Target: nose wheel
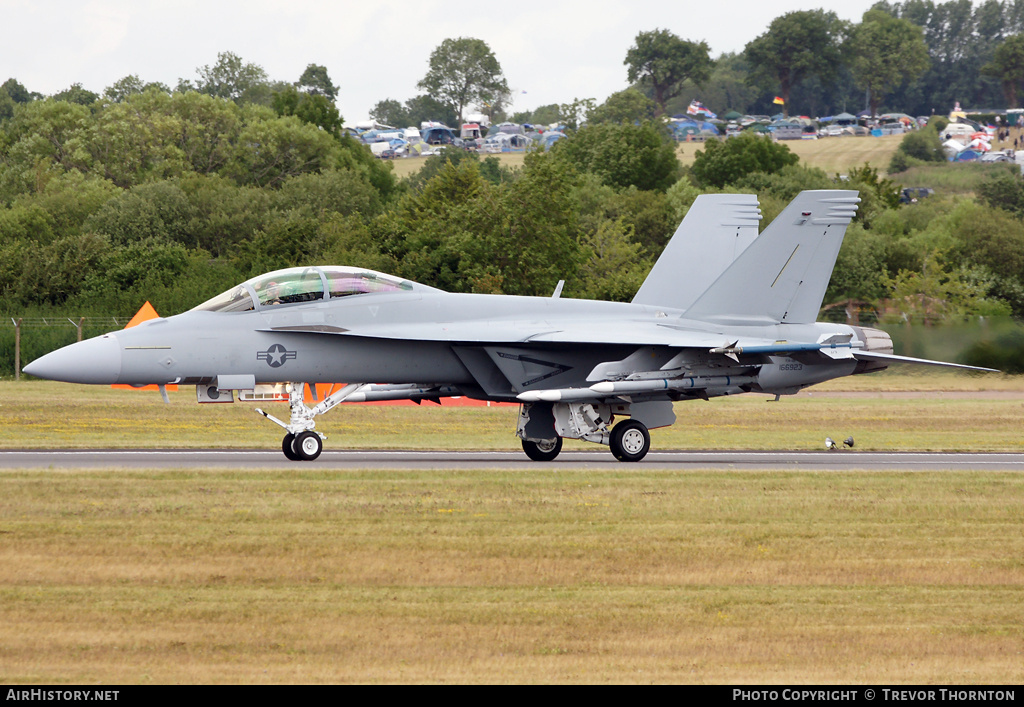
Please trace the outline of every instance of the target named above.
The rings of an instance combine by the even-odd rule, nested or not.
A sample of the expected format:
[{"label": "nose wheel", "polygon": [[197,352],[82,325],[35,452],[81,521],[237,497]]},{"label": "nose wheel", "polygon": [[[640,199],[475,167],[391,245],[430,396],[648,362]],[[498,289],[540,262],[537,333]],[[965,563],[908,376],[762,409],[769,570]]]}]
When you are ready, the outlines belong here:
[{"label": "nose wheel", "polygon": [[284,436],[282,444],[282,450],[286,458],[291,461],[299,461],[300,459],[293,450],[293,445],[295,438],[295,434],[289,433]]},{"label": "nose wheel", "polygon": [[293,461],[313,461],[321,454],[323,446],[322,440],[316,432],[306,431],[295,435],[291,433],[286,434],[282,443],[282,450],[287,459]]}]

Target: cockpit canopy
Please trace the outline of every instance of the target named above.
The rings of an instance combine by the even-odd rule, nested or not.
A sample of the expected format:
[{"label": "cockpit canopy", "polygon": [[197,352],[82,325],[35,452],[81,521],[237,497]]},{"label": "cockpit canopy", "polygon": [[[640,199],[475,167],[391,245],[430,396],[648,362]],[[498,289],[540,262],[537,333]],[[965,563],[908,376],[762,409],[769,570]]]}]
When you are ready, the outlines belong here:
[{"label": "cockpit canopy", "polygon": [[392,276],[370,270],[338,266],[300,267],[280,270],[255,277],[195,307],[192,311],[238,312],[290,304],[305,303],[321,300],[373,293],[411,291],[415,289],[432,290],[428,287]]}]

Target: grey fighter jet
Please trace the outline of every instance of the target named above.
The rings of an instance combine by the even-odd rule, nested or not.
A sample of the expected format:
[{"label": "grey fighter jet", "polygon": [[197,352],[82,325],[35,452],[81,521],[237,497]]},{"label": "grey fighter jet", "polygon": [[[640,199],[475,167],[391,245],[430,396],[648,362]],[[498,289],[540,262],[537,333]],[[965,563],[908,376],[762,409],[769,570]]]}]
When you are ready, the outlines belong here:
[{"label": "grey fighter jet", "polygon": [[[752,392],[784,396],[829,379],[880,370],[895,362],[968,367],[894,355],[890,337],[881,330],[815,321],[845,232],[860,202],[855,191],[803,191],[759,236],[757,198],[744,195],[700,196],[630,304],[560,298],[560,286],[551,298],[450,293],[373,271],[337,266],[290,268],[255,277],[186,312],[80,342],[41,357],[24,369],[35,377],[87,384],[195,384],[199,402],[233,401],[235,391],[285,391],[291,412],[287,422],[256,410],[285,429],[282,451],[291,460],[313,460],[321,453],[324,436],[315,429],[315,417],[342,403],[394,399],[435,400],[452,395],[521,404],[516,431],[529,458],[547,462],[559,455],[563,437],[605,444],[620,461],[639,461],[649,452],[651,429],[674,424],[673,402]],[[347,382],[311,408],[304,402],[304,384]]]}]

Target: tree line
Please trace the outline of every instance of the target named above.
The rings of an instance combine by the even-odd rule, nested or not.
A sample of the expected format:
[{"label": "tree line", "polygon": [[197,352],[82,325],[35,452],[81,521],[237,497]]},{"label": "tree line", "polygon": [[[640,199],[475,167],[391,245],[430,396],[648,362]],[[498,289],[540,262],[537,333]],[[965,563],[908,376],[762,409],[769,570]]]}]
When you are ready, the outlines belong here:
[{"label": "tree line", "polygon": [[[271,108],[191,91],[166,93],[155,86],[117,102],[86,106],[52,98],[18,104],[12,116],[0,122],[0,292],[5,312],[66,311],[75,314],[131,314],[147,298],[164,313],[182,311],[248,277],[273,269],[311,263],[349,264],[385,271],[450,290],[535,295],[548,295],[563,278],[568,296],[629,300],[698,193],[737,191],[758,194],[768,223],[801,189],[857,188],[864,200],[829,290],[829,298],[878,302],[932,281],[900,274],[928,273],[945,283],[970,283],[969,289],[927,294],[931,299],[954,301],[957,314],[1024,314],[1024,239],[1021,177],[1002,170],[975,188],[980,200],[935,198],[909,208],[898,205],[896,184],[868,166],[839,178],[801,164],[785,145],[749,135],[706,145],[690,168],[679,165],[671,138],[658,121],[587,123],[548,152],[528,153],[521,169],[504,168],[497,159],[457,150],[426,159],[417,175],[403,180],[344,131],[324,127],[321,113],[301,110],[312,94],[291,86],[270,97]],[[937,132],[931,129],[907,137],[896,162],[904,169],[940,155]]]},{"label": "tree line", "polygon": [[[690,168],[679,165],[674,144],[659,120],[587,120],[590,113],[615,107],[575,100],[562,111],[573,118],[569,136],[548,152],[529,152],[521,169],[507,169],[495,158],[457,150],[426,159],[417,175],[402,180],[341,128],[327,72],[313,64],[299,81],[266,87],[261,74],[226,52],[193,83],[173,89],[126,79],[98,95],[33,96],[8,80],[3,91],[19,98],[0,122],[0,294],[5,316],[130,315],[147,299],[164,315],[183,311],[253,275],[287,266],[332,263],[372,268],[450,290],[547,296],[563,278],[566,296],[629,300],[697,195],[722,191],[758,194],[767,224],[801,189],[855,188],[864,200],[843,247],[825,302],[851,300],[875,305],[881,316],[931,322],[1000,315],[1024,316],[1024,179],[999,169],[972,188],[978,198],[938,197],[909,206],[899,205],[896,184],[866,165],[841,178],[801,165],[787,147],[752,135],[706,144]],[[899,152],[902,169],[937,156],[938,134],[932,129],[907,137]],[[4,332],[0,332],[0,348],[11,348]]]}]

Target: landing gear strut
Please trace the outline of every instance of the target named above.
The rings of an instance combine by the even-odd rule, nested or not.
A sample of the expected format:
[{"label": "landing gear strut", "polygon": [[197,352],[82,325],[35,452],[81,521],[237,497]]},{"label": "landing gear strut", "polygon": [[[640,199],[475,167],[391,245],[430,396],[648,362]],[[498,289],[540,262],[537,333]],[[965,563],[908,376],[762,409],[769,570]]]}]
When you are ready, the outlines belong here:
[{"label": "landing gear strut", "polygon": [[305,406],[303,393],[304,385],[289,383],[287,387],[289,398],[290,418],[288,424],[260,409],[255,409],[258,413],[285,429],[287,433],[282,440],[282,450],[286,458],[292,461],[313,461],[322,453],[324,436],[314,430],[315,424],[314,417],[327,411],[366,386],[362,384],[349,384],[329,396],[312,408]]}]

